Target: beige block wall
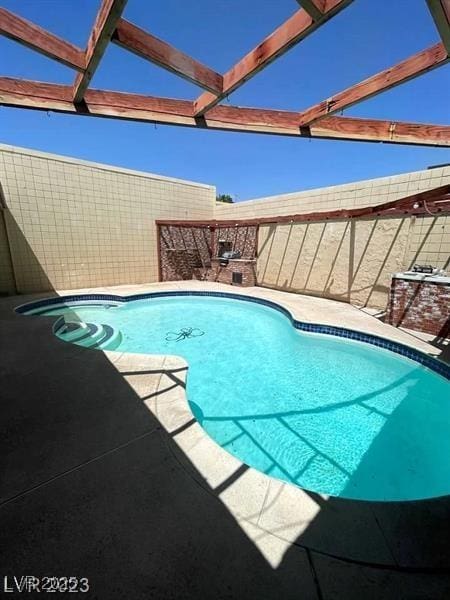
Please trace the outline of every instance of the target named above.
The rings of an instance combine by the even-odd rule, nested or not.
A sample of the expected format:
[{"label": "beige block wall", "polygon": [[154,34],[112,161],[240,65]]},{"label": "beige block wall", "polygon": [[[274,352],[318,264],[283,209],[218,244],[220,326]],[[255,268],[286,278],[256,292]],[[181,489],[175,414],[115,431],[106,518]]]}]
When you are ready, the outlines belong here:
[{"label": "beige block wall", "polygon": [[[232,204],[215,203],[215,187],[0,145],[0,178],[7,207],[0,216],[0,293],[14,293],[16,279],[18,292],[27,292],[157,281],[157,267],[155,219],[237,219],[357,207],[385,202],[450,182],[450,167],[442,168]],[[417,261],[449,269],[450,241],[450,217],[426,217],[417,218],[360,220],[352,223],[336,222],[268,226],[260,227],[257,273],[260,285],[339,299],[357,304],[385,308],[391,274],[409,268]]]},{"label": "beige block wall", "polygon": [[[350,222],[341,221],[300,224],[267,225],[260,227],[257,271],[258,285],[342,300],[356,304],[385,309],[392,273],[409,269],[415,263],[424,263],[443,268],[449,268],[450,217],[428,217],[418,218],[361,220]],[[241,203],[216,205],[216,218],[225,219],[251,218],[360,207],[380,204],[450,183],[450,166],[390,177],[253,200]]]},{"label": "beige block wall", "polygon": [[[215,198],[215,188],[211,186],[61,157],[14,147],[0,145],[0,180],[2,184],[7,208],[4,212],[18,291],[27,292],[149,282],[157,280],[156,229],[154,219],[209,219],[213,217]],[[4,250],[0,225],[0,262],[4,261]],[[8,285],[0,278],[0,286]]]},{"label": "beige block wall", "polygon": [[410,268],[414,263],[435,265],[446,270],[450,270],[450,216],[435,217],[431,216],[412,218],[411,228],[405,260],[405,267]]},{"label": "beige block wall", "polygon": [[217,219],[240,219],[279,215],[284,215],[370,206],[398,199],[418,192],[437,187],[450,183],[450,166],[432,169],[340,185],[256,199],[233,204],[221,203],[216,203],[215,215]]},{"label": "beige block wall", "polygon": [[0,295],[7,294],[14,294],[16,290],[15,287],[14,277],[12,268],[10,252],[6,231],[4,213],[0,206]]}]

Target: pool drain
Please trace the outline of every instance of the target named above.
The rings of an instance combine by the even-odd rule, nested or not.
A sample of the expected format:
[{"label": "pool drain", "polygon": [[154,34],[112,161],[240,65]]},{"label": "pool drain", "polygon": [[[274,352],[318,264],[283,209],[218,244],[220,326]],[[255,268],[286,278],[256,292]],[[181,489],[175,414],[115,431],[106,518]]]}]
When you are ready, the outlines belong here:
[{"label": "pool drain", "polygon": [[189,328],[183,328],[178,332],[168,332],[166,335],[166,341],[178,341],[190,338],[197,337],[204,335],[203,331],[197,328],[187,327]]}]

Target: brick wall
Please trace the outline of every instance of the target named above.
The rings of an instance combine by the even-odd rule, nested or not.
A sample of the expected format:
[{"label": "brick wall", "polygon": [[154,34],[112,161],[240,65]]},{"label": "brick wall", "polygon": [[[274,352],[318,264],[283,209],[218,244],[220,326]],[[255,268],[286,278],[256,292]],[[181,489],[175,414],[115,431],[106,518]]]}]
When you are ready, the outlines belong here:
[{"label": "brick wall", "polygon": [[[230,260],[226,266],[221,266],[219,259],[213,259],[210,268],[198,270],[198,278],[200,279],[234,285],[241,285],[242,287],[255,286],[256,284],[256,259],[242,260]],[[233,284],[232,279],[234,271],[242,274],[242,284]]]},{"label": "brick wall", "polygon": [[204,228],[193,228],[169,226],[160,226],[159,245],[159,254],[161,277],[161,281],[166,281],[187,280],[197,278],[200,268],[209,266],[211,262],[212,242],[210,229]]},{"label": "brick wall", "polygon": [[[206,227],[179,227],[170,225],[160,225],[160,258],[161,280],[166,281],[193,279],[198,279],[228,283],[232,283],[232,271],[242,272],[244,286],[256,285],[255,269],[256,265],[257,228],[253,226],[230,227],[213,229]],[[242,258],[247,260],[232,261],[224,268],[216,259],[220,241],[230,242],[233,250],[240,252]]]},{"label": "brick wall", "polygon": [[427,281],[418,281],[393,278],[391,287],[387,313],[387,322],[395,326],[400,326],[415,330],[422,331],[442,338],[449,337],[450,333],[450,285],[434,283]]},{"label": "brick wall", "polygon": [[253,258],[256,256],[257,236],[257,228],[254,226],[245,226],[239,227],[233,226],[235,227],[220,228],[215,230],[216,244],[215,248],[217,249],[219,240],[223,240],[227,242],[231,242],[233,250],[240,252],[242,258]]}]

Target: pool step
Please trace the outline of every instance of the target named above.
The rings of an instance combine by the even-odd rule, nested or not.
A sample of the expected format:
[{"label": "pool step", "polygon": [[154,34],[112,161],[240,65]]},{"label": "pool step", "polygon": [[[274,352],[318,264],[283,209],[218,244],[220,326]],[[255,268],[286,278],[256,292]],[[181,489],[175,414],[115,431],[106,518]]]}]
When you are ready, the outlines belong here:
[{"label": "pool step", "polygon": [[113,350],[117,348],[122,340],[121,332],[106,324],[88,323],[73,321],[61,323],[55,330],[56,335],[61,339],[87,348],[93,348],[105,350]]},{"label": "pool step", "polygon": [[63,321],[60,325],[54,332],[62,339],[66,341],[74,341],[83,337],[90,334],[91,329],[87,323],[75,321],[69,321],[65,322]]},{"label": "pool step", "polygon": [[120,330],[115,330],[111,328],[112,332],[110,336],[106,340],[102,341],[101,348],[105,350],[109,350],[111,351],[116,349],[120,344],[122,340],[122,335]]}]

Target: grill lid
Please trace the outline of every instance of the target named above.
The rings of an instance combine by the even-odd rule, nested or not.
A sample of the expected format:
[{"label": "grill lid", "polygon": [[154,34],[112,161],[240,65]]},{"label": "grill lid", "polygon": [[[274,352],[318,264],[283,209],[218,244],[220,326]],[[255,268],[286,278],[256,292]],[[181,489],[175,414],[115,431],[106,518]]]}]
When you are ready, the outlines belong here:
[{"label": "grill lid", "polygon": [[228,259],[237,259],[241,257],[241,252],[236,250],[234,251],[227,251],[222,254],[221,258]]}]

